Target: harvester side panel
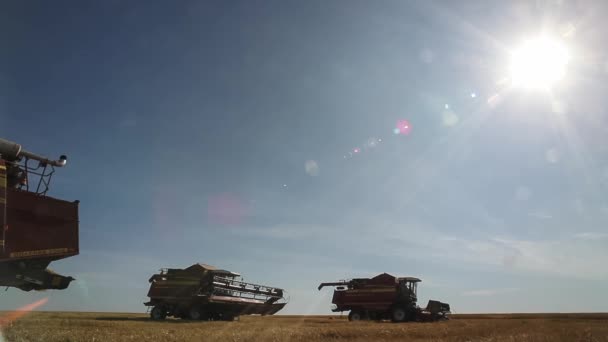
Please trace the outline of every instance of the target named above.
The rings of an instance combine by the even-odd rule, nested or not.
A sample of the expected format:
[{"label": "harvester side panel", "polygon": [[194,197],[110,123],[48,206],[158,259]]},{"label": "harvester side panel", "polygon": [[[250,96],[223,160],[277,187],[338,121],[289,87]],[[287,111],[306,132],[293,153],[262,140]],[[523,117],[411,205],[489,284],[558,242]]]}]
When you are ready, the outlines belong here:
[{"label": "harvester side panel", "polygon": [[196,278],[179,277],[179,278],[172,277],[168,278],[166,277],[162,278],[158,278],[151,285],[148,293],[148,297],[153,298],[188,298],[196,295],[200,289],[200,280]]},{"label": "harvester side panel", "polygon": [[396,287],[392,286],[393,287],[372,287],[368,288],[334,291],[332,303],[337,305],[338,309],[345,308],[349,309],[355,307],[359,307],[369,309],[388,309],[392,304],[396,302],[398,293]]},{"label": "harvester side panel", "polygon": [[6,214],[7,192],[7,171],[5,163],[3,160],[0,160],[0,250],[3,255],[5,248],[6,220]]},{"label": "harvester side panel", "polygon": [[79,202],[69,202],[16,189],[6,189],[5,212],[4,246],[0,254],[0,261],[6,260],[39,259],[56,260],[79,254],[78,209]]}]

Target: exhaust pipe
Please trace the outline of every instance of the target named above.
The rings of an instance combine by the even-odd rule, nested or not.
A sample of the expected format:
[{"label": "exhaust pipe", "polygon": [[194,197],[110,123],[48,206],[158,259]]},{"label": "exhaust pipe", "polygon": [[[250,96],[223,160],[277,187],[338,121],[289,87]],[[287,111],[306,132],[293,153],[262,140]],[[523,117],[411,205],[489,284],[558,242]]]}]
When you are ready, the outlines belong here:
[{"label": "exhaust pipe", "polygon": [[61,155],[58,160],[51,160],[46,157],[38,155],[34,153],[22,149],[22,146],[14,142],[4,139],[0,138],[0,156],[4,159],[11,160],[15,160],[24,157],[38,161],[42,164],[46,164],[54,166],[61,167],[65,166],[67,162],[67,158],[65,155]]}]

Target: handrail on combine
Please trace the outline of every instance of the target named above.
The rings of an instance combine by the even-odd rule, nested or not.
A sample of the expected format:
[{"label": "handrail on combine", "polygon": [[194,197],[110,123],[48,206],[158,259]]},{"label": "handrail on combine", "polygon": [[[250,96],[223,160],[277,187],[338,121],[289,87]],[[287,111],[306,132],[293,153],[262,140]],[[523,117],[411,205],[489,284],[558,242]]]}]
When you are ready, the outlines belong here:
[{"label": "handrail on combine", "polygon": [[318,286],[318,290],[321,290],[323,287],[328,286],[342,286],[347,285],[351,282],[344,280],[342,281],[336,282],[332,282],[322,283]]},{"label": "handrail on combine", "polygon": [[[4,160],[7,166],[14,170],[11,174],[22,174],[21,181],[15,184],[16,188],[34,192],[40,195],[44,195],[48,192],[52,176],[56,167],[62,167],[66,165],[67,159],[66,155],[61,155],[56,161],[43,156],[24,150],[21,145],[5,139],[0,138],[0,158]],[[30,175],[38,176],[38,183],[35,191],[30,190]],[[33,160],[39,163],[34,167],[29,164]]]}]

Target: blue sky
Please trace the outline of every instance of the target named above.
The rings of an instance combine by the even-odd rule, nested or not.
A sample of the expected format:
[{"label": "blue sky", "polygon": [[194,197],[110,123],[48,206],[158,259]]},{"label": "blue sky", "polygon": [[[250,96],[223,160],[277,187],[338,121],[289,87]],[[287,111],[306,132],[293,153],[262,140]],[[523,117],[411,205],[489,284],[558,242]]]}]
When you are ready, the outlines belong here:
[{"label": "blue sky", "polygon": [[[60,2],[3,3],[0,12],[0,120],[3,137],[21,143],[29,150],[53,156],[65,153],[70,157],[68,166],[57,173],[50,195],[81,202],[80,255],[51,264],[56,271],[78,278],[67,290],[27,294],[12,288],[2,294],[0,309],[11,309],[48,296],[44,310],[114,311],[144,312],[149,276],[162,267],[185,267],[200,261],[242,273],[246,280],[284,287],[292,297],[283,314],[329,314],[331,290],[317,291],[318,282],[388,273],[422,277],[419,296],[423,305],[430,297],[450,303],[456,312],[606,311],[608,276],[608,206],[607,89],[608,63],[603,3],[469,1],[457,2],[419,1],[215,1],[146,2],[140,1]],[[519,89],[505,85],[510,51],[524,38],[545,30],[561,35],[572,52],[566,76],[550,92]],[[407,120],[409,134],[393,134],[396,123]]]}]

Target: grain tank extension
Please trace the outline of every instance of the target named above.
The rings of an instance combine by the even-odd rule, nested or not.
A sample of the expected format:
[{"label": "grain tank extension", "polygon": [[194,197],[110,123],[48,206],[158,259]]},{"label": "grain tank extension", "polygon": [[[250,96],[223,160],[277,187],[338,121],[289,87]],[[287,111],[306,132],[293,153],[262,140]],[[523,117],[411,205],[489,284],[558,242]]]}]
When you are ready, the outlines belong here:
[{"label": "grain tank extension", "polygon": [[363,320],[380,320],[389,319],[395,322],[416,321],[434,321],[447,319],[450,309],[449,304],[430,299],[426,308],[420,308],[417,304],[417,285],[421,280],[414,277],[395,277],[385,272],[372,278],[361,278],[329,283],[321,283],[317,289],[321,290],[324,286],[334,286],[332,312],[350,311],[348,318],[352,321]]},{"label": "grain tank extension", "polygon": [[46,196],[55,167],[64,167],[68,159],[63,155],[57,160],[52,160],[25,150],[19,144],[0,138],[0,286],[15,287],[25,291],[55,289],[66,289],[74,278],[60,275],[47,268],[52,261],[79,254],[79,240],[78,201],[70,202]]},{"label": "grain tank extension", "polygon": [[200,320],[233,320],[242,315],[252,314],[269,315],[275,314],[285,306],[284,289],[248,283],[238,280],[239,274],[204,264],[195,264],[185,269],[161,269],[160,273],[154,275],[149,279],[150,287],[148,294],[151,300],[143,304],[152,308],[150,314],[152,319],[161,320],[169,316],[185,319]]}]

